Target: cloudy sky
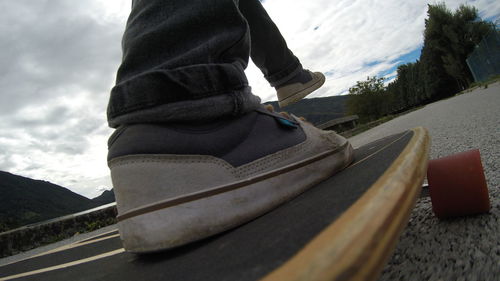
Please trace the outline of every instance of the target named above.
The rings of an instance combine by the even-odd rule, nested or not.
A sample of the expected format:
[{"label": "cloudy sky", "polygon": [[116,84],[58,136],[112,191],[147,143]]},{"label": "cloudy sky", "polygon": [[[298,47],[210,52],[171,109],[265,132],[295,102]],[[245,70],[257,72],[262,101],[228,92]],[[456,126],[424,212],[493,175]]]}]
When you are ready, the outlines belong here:
[{"label": "cloudy sky", "polygon": [[[0,123],[0,170],[59,184],[90,198],[111,187],[106,160],[106,141],[112,130],[106,126],[105,111],[109,95],[121,57],[120,40],[131,5],[128,0],[88,0],[84,1],[62,0],[0,0],[0,8],[3,12],[0,18]],[[436,1],[366,0],[267,0],[263,4],[286,38],[289,46],[307,68],[327,73],[327,81],[323,88],[314,93],[314,97],[344,94],[357,80],[363,80],[370,75],[393,77],[397,65],[415,60],[420,54],[427,4]],[[454,9],[462,3],[476,6],[484,19],[495,21],[500,18],[500,2],[496,0],[446,0],[447,7]],[[274,93],[255,66],[251,65],[246,72],[255,93],[265,101],[276,99]]]}]

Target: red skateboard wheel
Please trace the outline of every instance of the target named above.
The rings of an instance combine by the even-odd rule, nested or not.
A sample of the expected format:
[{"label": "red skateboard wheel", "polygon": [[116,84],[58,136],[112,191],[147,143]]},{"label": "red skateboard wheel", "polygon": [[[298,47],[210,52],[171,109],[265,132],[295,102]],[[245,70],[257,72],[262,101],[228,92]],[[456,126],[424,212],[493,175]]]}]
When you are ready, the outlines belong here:
[{"label": "red skateboard wheel", "polygon": [[479,151],[477,149],[429,161],[427,173],[427,177],[429,185],[429,191],[433,210],[436,216],[440,219],[488,212],[490,209],[490,205],[487,186]]}]

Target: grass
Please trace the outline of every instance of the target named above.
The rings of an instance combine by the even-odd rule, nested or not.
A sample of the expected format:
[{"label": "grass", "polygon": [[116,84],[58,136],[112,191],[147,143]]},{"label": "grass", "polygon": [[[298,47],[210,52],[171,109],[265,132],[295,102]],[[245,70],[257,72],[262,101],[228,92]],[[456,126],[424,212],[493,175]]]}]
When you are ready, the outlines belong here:
[{"label": "grass", "polygon": [[492,76],[486,80],[485,81],[475,82],[471,84],[469,88],[461,92],[462,93],[466,93],[481,87],[485,89],[488,88],[489,85],[500,81],[500,75],[496,75]]}]

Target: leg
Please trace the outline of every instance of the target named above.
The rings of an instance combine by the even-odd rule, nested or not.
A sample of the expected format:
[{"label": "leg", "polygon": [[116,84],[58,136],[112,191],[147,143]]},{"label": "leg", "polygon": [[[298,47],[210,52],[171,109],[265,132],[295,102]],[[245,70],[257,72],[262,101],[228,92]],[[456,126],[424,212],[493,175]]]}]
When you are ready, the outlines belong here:
[{"label": "leg", "polygon": [[110,126],[119,126],[109,140],[108,162],[117,203],[120,234],[125,250],[142,253],[175,247],[210,236],[249,221],[297,195],[348,165],[352,159],[352,148],[346,139],[331,132],[324,132],[307,123],[267,111],[260,106],[258,98],[251,94],[243,72],[249,56],[249,33],[246,21],[232,0],[189,0],[167,1],[146,0],[134,2],[123,40],[124,60],[118,71],[117,84],[112,91],[108,112]]},{"label": "leg", "polygon": [[251,56],[252,60],[260,69],[270,84],[277,89],[277,93],[280,106],[285,106],[295,102],[301,99],[320,87],[325,81],[324,75],[318,72],[314,73],[304,70],[298,59],[287,46],[286,42],[275,24],[265,10],[259,0],[241,0],[239,3],[240,10],[249,24],[251,37]]},{"label": "leg", "polygon": [[112,90],[108,110],[108,121],[113,128],[121,124],[207,119],[230,115],[240,115],[256,108],[260,103],[260,99],[251,94],[244,71],[247,65],[250,49],[248,25],[239,12],[236,3],[232,0],[211,1],[207,0],[152,1],[138,0],[134,2],[122,43],[123,49],[123,61],[118,71],[116,85]]},{"label": "leg", "polygon": [[240,0],[239,5],[240,10],[247,21],[250,28],[251,40],[251,56],[252,60],[259,68],[272,86],[275,87],[281,84],[303,70],[302,66],[297,58],[287,46],[286,42],[279,30],[267,13],[259,0]]}]

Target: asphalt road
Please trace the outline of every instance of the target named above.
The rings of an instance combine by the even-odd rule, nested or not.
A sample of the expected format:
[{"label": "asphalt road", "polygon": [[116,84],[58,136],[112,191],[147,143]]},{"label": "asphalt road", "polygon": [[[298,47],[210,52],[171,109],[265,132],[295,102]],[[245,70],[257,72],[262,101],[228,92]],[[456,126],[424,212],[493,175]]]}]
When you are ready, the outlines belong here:
[{"label": "asphalt road", "polygon": [[480,150],[490,193],[491,209],[490,214],[444,221],[439,220],[433,216],[430,199],[425,198],[418,201],[409,222],[391,259],[382,274],[380,280],[500,280],[500,172],[500,83],[496,83],[485,89],[479,89],[428,105],[423,108],[383,124],[350,139],[353,145],[357,147],[374,139],[418,126],[422,126],[428,129],[431,137],[431,159],[437,158],[476,148]]},{"label": "asphalt road", "polygon": [[[358,147],[373,140],[418,126],[426,127],[429,131],[432,139],[431,158],[436,158],[475,148],[480,149],[488,183],[492,208],[490,214],[444,221],[439,220],[433,216],[429,199],[425,198],[418,201],[407,226],[393,255],[381,276],[380,280],[497,280],[500,275],[500,193],[499,189],[500,143],[500,82],[485,89],[481,89],[428,105],[423,108],[388,122],[354,137],[350,139],[354,146]],[[86,237],[75,237],[71,240],[63,241],[56,244],[5,259],[0,260],[0,265],[22,259],[64,244],[68,244]],[[105,230],[113,229],[113,225]]]}]

